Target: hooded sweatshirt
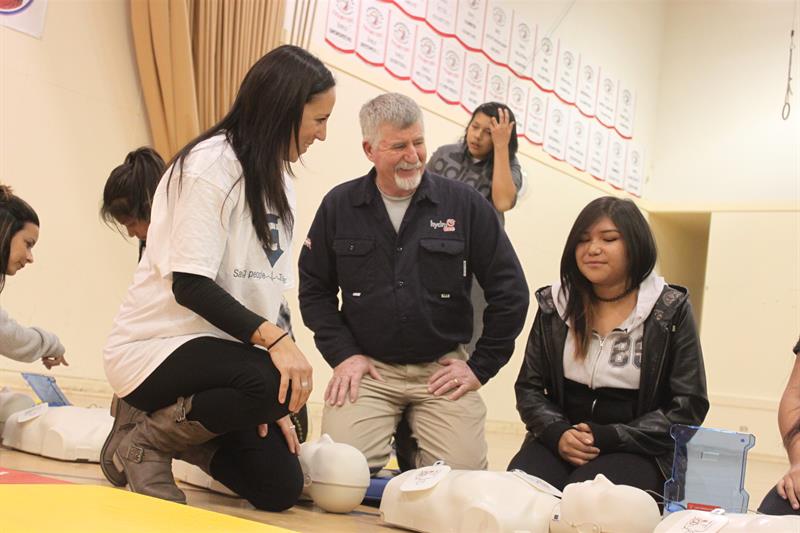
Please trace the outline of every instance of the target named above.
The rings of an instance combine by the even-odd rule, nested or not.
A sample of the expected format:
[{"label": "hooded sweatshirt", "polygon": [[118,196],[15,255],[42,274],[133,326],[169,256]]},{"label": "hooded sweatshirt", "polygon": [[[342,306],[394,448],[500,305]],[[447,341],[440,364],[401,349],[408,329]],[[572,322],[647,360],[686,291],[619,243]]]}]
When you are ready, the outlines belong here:
[{"label": "hooded sweatshirt", "polygon": [[[608,424],[629,421],[633,416],[640,381],[644,330],[644,323],[654,307],[665,285],[663,277],[651,274],[640,284],[635,307],[627,318],[604,337],[593,331],[586,357],[580,360],[575,357],[576,345],[574,335],[570,332],[567,336],[563,353],[563,362],[565,382],[566,414],[572,423],[582,422]],[[552,286],[556,309],[561,317],[565,316],[567,297],[558,282]],[[572,327],[571,320],[566,320],[568,327]]]},{"label": "hooded sweatshirt", "polygon": [[[567,336],[563,354],[564,377],[593,389],[608,387],[637,390],[639,386],[644,328],[644,323],[655,305],[665,285],[664,278],[651,274],[640,284],[635,308],[622,324],[616,327],[604,338],[593,331],[585,360],[579,360],[575,357],[576,347],[574,335]],[[552,294],[556,295],[555,305],[560,317],[565,318],[567,297],[560,284],[553,284]],[[572,328],[571,319],[566,323]]]}]

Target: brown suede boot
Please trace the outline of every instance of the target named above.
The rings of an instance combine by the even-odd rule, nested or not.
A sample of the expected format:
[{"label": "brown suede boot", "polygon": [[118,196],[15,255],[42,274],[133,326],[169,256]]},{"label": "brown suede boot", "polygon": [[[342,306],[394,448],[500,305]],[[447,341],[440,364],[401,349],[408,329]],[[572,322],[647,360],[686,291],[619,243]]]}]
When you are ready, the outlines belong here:
[{"label": "brown suede boot", "polygon": [[186,503],[185,494],[176,486],[172,471],[172,459],[178,453],[186,451],[190,447],[205,443],[217,435],[205,428],[200,422],[187,420],[186,416],[191,410],[192,397],[179,399],[176,404],[163,408],[144,417],[135,426],[121,441],[113,459],[115,466],[119,469],[124,469],[130,490],[134,492],[180,503]]},{"label": "brown suede boot", "polygon": [[118,470],[113,461],[114,454],[123,438],[146,413],[135,408],[122,399],[114,395],[112,400],[110,412],[114,420],[112,428],[103,445],[100,456],[100,463],[101,469],[107,480],[114,486],[125,486],[127,482],[124,470]]},{"label": "brown suede boot", "polygon": [[220,447],[219,443],[212,439],[202,444],[189,447],[186,450],[175,455],[175,459],[181,460],[198,467],[209,476],[211,476],[210,467],[211,462],[214,456]]}]

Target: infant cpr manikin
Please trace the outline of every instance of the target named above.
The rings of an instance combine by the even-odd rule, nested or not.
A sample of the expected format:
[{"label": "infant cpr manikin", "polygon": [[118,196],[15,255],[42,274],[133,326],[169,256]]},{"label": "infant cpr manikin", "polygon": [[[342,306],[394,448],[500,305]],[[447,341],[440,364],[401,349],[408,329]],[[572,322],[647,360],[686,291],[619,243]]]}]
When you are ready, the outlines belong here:
[{"label": "infant cpr manikin", "polygon": [[[335,442],[325,433],[319,440],[302,444],[299,458],[304,477],[304,486],[303,495],[325,511],[337,513],[348,513],[360,504],[363,499],[370,481],[370,474],[366,459],[362,453],[350,445]],[[197,467],[181,461],[174,461],[173,472],[176,479],[196,486],[200,486],[218,492],[234,495],[231,491]]]},{"label": "infant cpr manikin", "polygon": [[346,513],[351,511],[360,504],[364,497],[370,481],[370,473],[366,459],[360,451],[350,445],[334,442],[329,435],[325,434],[316,441],[302,444],[299,458],[304,476],[304,495],[312,499],[316,505],[329,512]]},{"label": "infant cpr manikin", "polygon": [[384,521],[389,524],[423,532],[458,532],[463,531],[549,533],[608,532],[651,533],[659,521],[658,507],[651,497],[639,489],[614,484],[601,475],[590,481],[568,485],[560,499],[561,493],[545,482],[522,472],[454,471],[445,465],[435,465],[427,468],[408,471],[390,481],[384,492],[380,510]]}]

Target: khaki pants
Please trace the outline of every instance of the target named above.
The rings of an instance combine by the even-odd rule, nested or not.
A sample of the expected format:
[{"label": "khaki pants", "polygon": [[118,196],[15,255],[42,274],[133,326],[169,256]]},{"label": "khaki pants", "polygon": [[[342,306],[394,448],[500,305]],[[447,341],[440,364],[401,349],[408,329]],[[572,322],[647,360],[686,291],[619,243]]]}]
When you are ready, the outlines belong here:
[{"label": "khaki pants", "polygon": [[[342,407],[325,405],[322,420],[322,432],[330,435],[334,441],[352,445],[365,454],[371,471],[382,469],[390,459],[392,437],[405,410],[412,436],[418,443],[418,452],[415,461],[417,467],[428,466],[439,460],[443,460],[454,469],[483,470],[487,468],[487,448],[484,431],[486,408],[478,392],[471,391],[455,401],[448,399],[447,395],[436,397],[427,391],[429,377],[442,366],[436,362],[420,364],[387,364],[372,360],[385,383],[365,375],[360,385],[356,402],[352,403],[347,399]],[[444,356],[466,360],[466,351],[459,349]]]}]

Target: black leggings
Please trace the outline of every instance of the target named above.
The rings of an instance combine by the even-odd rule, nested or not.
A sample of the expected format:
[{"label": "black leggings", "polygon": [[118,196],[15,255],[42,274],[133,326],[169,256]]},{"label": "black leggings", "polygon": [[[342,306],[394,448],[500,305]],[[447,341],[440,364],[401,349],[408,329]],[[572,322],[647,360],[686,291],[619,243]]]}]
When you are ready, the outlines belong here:
[{"label": "black leggings", "polygon": [[[290,452],[282,432],[274,422],[288,413],[289,394],[284,405],[277,402],[280,375],[266,352],[243,343],[210,337],[201,337],[189,341],[174,351],[144,382],[124,399],[133,406],[147,412],[152,412],[175,403],[178,397],[194,396],[188,418],[200,422],[209,430],[220,435],[217,439],[220,446],[211,463],[211,475],[218,481],[249,501],[258,509],[273,511],[285,510],[295,504],[303,488],[303,477],[298,458]],[[257,425],[261,423],[269,423],[267,438],[258,437]]]},{"label": "black leggings", "polygon": [[800,510],[794,510],[788,500],[782,498],[778,493],[776,487],[773,487],[771,491],[765,496],[758,509],[758,512],[768,515],[800,515]]},{"label": "black leggings", "polygon": [[[555,454],[537,440],[529,436],[525,440],[520,450],[510,462],[508,470],[518,469],[542,479],[562,491],[567,484],[594,479],[596,475],[601,473],[614,483],[632,486],[647,491],[652,491],[662,495],[665,479],[661,473],[654,458],[632,453],[612,453],[600,455],[583,466],[576,467]],[[653,497],[660,503],[660,499]]]}]

